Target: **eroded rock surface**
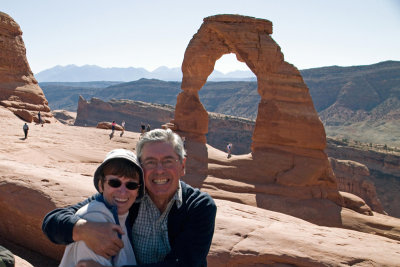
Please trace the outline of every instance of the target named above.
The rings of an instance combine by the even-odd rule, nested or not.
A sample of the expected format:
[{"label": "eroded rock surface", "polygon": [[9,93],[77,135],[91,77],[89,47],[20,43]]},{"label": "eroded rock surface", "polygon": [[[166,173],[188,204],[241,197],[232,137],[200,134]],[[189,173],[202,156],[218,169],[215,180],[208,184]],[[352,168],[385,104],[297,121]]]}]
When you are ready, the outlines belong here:
[{"label": "eroded rock surface", "polygon": [[174,111],[173,107],[167,105],[151,104],[139,101],[125,100],[112,100],[108,102],[103,101],[97,98],[93,98],[89,101],[87,101],[81,96],[78,103],[77,117],[76,118],[75,125],[80,126],[95,126],[100,122],[108,121],[111,122],[115,120],[118,125],[124,120],[126,122],[125,127],[126,130],[140,132],[140,128],[142,121],[145,125],[150,124],[150,128],[159,128],[166,122],[167,122],[173,118]]},{"label": "eroded rock surface", "polygon": [[26,57],[26,51],[22,36],[22,32],[18,24],[7,14],[0,12],[0,104],[10,110],[15,114],[28,122],[39,122],[38,116],[38,112],[41,111],[41,118],[43,122],[50,122],[52,117],[48,103],[31,70]]},{"label": "eroded rock surface", "polygon": [[[188,140],[187,180],[193,183],[204,184],[207,174],[218,178],[221,173],[229,174],[231,179],[257,187],[257,207],[270,208],[271,204],[265,200],[267,193],[293,198],[330,200],[339,205],[343,205],[343,200],[338,191],[336,180],[324,149],[326,145],[326,137],[323,125],[315,109],[308,89],[297,68],[286,62],[279,46],[271,37],[273,24],[267,20],[237,15],[217,15],[205,18],[203,23],[188,45],[182,65],[183,78],[181,87],[182,91],[178,96],[173,124],[173,128]],[[215,63],[223,54],[234,53],[239,61],[246,63],[257,77],[258,91],[261,97],[251,145],[252,153],[246,156],[232,159],[229,168],[216,162],[211,168],[206,163],[207,157],[199,144],[207,142],[205,136],[208,130],[208,115],[199,98],[198,93],[214,69]],[[206,157],[199,158],[199,151]]]},{"label": "eroded rock surface", "polygon": [[338,189],[341,191],[348,192],[358,196],[364,200],[365,200],[366,204],[371,207],[371,209],[377,212],[385,214],[383,207],[377,195],[375,186],[373,182],[369,179],[370,173],[366,165],[360,163],[349,160],[341,160],[330,158],[330,161],[338,181]]},{"label": "eroded rock surface", "polygon": [[[340,207],[338,215],[320,207],[314,215],[318,217],[320,213],[333,221],[341,220],[346,227],[358,231],[316,225],[288,215],[225,200],[220,198],[243,199],[247,201],[261,201],[254,192],[263,188],[262,183],[259,188],[230,179],[229,172],[218,179],[210,175],[202,190],[207,191],[214,187],[214,196],[218,208],[214,238],[208,258],[209,266],[260,266],[269,264],[299,266],[344,266],[348,265],[367,266],[397,266],[399,261],[400,231],[400,220],[392,217],[379,214],[368,216]],[[56,207],[62,207],[79,202],[96,192],[93,183],[93,173],[109,151],[116,148],[134,149],[140,133],[127,131],[122,138],[118,136],[110,140],[108,135],[110,131],[91,127],[68,126],[61,123],[53,123],[43,128],[36,124],[31,125],[29,139],[22,140],[23,133],[20,127],[20,120],[9,111],[0,106],[0,133],[3,137],[0,141],[0,149],[5,153],[0,153],[0,236],[57,260],[61,258],[63,247],[51,244],[41,231],[41,222],[45,214]],[[321,205],[321,201],[314,199],[303,200],[296,199],[298,213],[310,213],[314,206]],[[217,162],[231,168],[225,153],[207,146],[210,162]],[[294,202],[290,202],[288,198],[271,194],[267,202],[291,209]],[[32,266],[58,266],[43,263],[39,264],[31,262]]]}]

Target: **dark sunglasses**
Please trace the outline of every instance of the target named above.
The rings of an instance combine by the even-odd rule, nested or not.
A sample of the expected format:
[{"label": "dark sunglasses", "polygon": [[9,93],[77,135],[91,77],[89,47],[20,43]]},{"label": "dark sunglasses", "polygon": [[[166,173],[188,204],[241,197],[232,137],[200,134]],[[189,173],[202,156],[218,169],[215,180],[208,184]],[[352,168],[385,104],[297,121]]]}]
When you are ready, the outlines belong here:
[{"label": "dark sunglasses", "polygon": [[[107,182],[109,186],[115,188],[119,188],[122,184],[122,182],[118,179],[109,179]],[[140,184],[139,184],[135,182],[127,182],[126,181],[125,186],[128,190],[135,190],[140,187]]]}]

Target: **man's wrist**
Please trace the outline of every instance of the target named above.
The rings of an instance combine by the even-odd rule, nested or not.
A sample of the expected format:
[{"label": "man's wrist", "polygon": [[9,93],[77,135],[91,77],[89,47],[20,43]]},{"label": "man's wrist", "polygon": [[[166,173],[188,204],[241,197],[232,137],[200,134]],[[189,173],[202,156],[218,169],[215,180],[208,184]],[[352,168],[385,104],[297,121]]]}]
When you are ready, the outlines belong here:
[{"label": "man's wrist", "polygon": [[84,229],[87,223],[87,221],[83,219],[79,219],[75,224],[73,228],[73,235],[72,237],[75,242],[83,240],[82,235],[83,234],[85,233]]}]

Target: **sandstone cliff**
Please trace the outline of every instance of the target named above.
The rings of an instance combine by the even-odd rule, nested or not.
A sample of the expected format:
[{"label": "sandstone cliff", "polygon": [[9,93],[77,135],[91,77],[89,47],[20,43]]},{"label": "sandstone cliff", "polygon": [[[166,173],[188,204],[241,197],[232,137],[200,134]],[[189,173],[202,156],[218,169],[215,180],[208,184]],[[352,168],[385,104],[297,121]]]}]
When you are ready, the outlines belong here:
[{"label": "sandstone cliff", "polygon": [[[152,104],[139,101],[125,100],[113,100],[106,102],[93,97],[90,101],[86,101],[83,97],[79,97],[78,110],[76,117],[75,125],[80,126],[96,126],[99,122],[115,120],[119,125],[124,119],[126,123],[125,128],[130,131],[140,132],[140,126],[141,122],[148,124],[153,128],[159,128],[164,124],[173,119],[175,110],[172,106],[166,105]],[[214,113],[208,113],[210,123],[207,138],[209,144],[224,151],[227,143],[232,142],[234,145],[233,154],[244,154],[250,152],[251,138],[254,128],[254,121],[243,118],[236,117]]]},{"label": "sandstone cliff", "polygon": [[[400,217],[400,197],[398,193],[400,190],[400,155],[388,152],[386,153],[377,151],[352,147],[345,143],[336,140],[328,139],[328,145],[326,151],[329,156],[338,159],[355,161],[368,167],[369,175],[359,173],[347,172],[347,177],[354,177],[353,181],[354,189],[352,193],[354,193],[365,199],[369,204],[368,198],[374,198],[375,192],[385,211],[391,216]],[[334,170],[343,173],[343,171],[338,170],[333,166]],[[357,194],[356,191],[360,192],[365,191],[361,195]],[[341,187],[346,187],[346,181]],[[365,194],[369,195],[367,198]],[[375,189],[371,186],[374,185]]]},{"label": "sandstone cliff", "polygon": [[0,12],[0,104],[12,111],[12,112],[26,121],[31,122],[33,121],[38,122],[37,114],[40,110],[42,121],[49,122],[52,117],[48,103],[42,91],[34,77],[26,58],[26,51],[22,36],[22,32],[19,26],[11,17],[4,13]]}]

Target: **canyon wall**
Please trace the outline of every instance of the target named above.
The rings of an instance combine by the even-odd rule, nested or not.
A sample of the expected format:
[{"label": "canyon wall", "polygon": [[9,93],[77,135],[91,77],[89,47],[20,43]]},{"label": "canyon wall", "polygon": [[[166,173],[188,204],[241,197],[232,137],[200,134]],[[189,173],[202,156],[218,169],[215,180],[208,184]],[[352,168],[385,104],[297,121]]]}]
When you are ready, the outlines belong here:
[{"label": "canyon wall", "polygon": [[[368,167],[369,172],[369,176],[362,175],[365,179],[359,181],[365,185],[363,185],[351,193],[357,194],[356,191],[367,191],[372,193],[373,195],[376,190],[376,194],[385,212],[394,217],[400,217],[400,196],[398,192],[400,192],[400,155],[388,152],[386,153],[364,148],[364,149],[349,146],[345,143],[329,139],[326,151],[330,157],[343,160],[349,160],[357,162]],[[345,176],[350,177],[359,176],[352,172],[351,172]],[[375,186],[375,190],[369,185],[372,184]],[[360,177],[354,179],[358,181]],[[336,173],[334,165],[333,167]]]}]

